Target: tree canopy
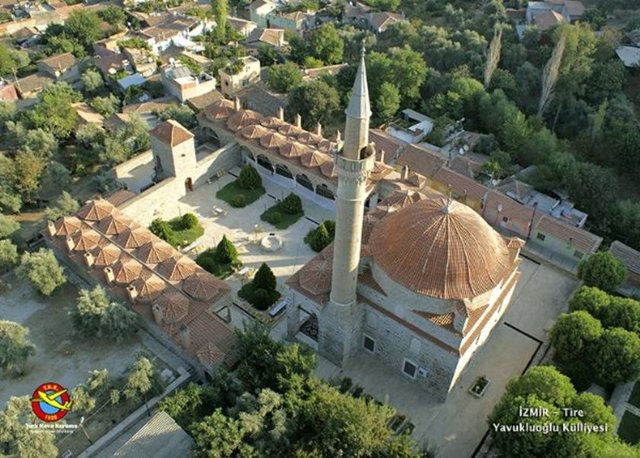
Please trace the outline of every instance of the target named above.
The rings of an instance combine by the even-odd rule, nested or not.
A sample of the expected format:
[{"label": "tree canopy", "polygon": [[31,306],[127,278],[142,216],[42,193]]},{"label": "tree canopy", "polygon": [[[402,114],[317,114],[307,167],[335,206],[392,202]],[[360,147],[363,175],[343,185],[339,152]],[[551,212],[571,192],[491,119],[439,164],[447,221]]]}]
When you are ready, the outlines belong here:
[{"label": "tree canopy", "polygon": [[50,249],[41,248],[36,252],[31,253],[27,252],[21,256],[21,263],[17,271],[18,275],[28,279],[33,285],[42,295],[49,296],[60,286],[66,282],[63,268],[59,264],[54,254]]},{"label": "tree canopy", "polygon": [[22,366],[29,357],[34,355],[36,348],[28,339],[29,330],[25,327],[17,323],[9,321],[3,320],[0,323],[0,369],[4,371],[9,371],[14,370],[20,374],[22,371]]},{"label": "tree canopy", "polygon": [[620,260],[618,260],[611,252],[600,252],[589,256],[588,258],[580,262],[578,266],[578,276],[586,285],[598,288],[604,291],[611,292],[618,288],[626,278],[627,274],[626,269]]}]

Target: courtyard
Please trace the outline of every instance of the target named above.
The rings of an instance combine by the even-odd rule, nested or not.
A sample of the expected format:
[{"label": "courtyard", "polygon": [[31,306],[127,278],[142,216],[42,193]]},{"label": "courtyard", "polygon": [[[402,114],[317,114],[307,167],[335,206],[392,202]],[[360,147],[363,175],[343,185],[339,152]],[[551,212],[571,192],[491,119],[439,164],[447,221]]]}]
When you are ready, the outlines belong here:
[{"label": "courtyard", "polygon": [[[558,313],[565,310],[567,300],[579,283],[576,279],[553,268],[524,258],[520,269],[522,274],[509,309],[484,346],[480,348],[463,373],[445,403],[439,403],[430,398],[429,394],[417,387],[397,371],[377,363],[371,356],[364,352],[342,371],[323,358],[319,358],[317,372],[320,377],[327,379],[337,376],[348,376],[377,400],[388,403],[407,416],[415,426],[413,437],[420,443],[425,443],[437,449],[439,457],[471,457],[488,430],[487,417],[502,395],[508,381],[512,378],[523,373],[541,348],[541,342],[546,340],[548,329]],[[478,376],[484,376],[491,381],[483,398],[475,398],[468,391]]]}]

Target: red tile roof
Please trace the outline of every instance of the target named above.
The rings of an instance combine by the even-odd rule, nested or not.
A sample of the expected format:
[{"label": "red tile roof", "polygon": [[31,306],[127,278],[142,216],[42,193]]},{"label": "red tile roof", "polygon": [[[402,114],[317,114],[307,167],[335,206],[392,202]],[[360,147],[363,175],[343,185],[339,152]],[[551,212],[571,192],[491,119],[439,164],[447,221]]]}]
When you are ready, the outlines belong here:
[{"label": "red tile roof", "polygon": [[429,178],[433,177],[440,169],[444,167],[446,160],[440,156],[430,152],[423,148],[414,145],[410,145],[398,156],[397,165],[403,166],[407,165],[410,171],[418,173]]},{"label": "red tile roof", "polygon": [[609,251],[621,261],[630,273],[640,274],[640,252],[626,245],[619,241],[614,241],[611,245]]},{"label": "red tile roof", "polygon": [[173,147],[194,138],[193,134],[179,123],[176,121],[170,119],[157,125],[150,133],[153,136],[162,142]]},{"label": "red tile roof", "polygon": [[579,228],[568,225],[548,215],[541,215],[536,217],[537,221],[534,225],[534,229],[545,234],[572,245],[577,249],[587,254],[596,251],[602,242],[603,238]]}]

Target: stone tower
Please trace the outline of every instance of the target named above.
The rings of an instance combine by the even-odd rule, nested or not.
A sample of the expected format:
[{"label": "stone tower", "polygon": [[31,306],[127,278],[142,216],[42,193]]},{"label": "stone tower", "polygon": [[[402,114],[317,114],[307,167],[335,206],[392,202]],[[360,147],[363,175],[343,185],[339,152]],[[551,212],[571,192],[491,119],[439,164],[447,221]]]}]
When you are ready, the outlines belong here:
[{"label": "stone tower", "polygon": [[336,364],[343,365],[355,352],[360,346],[363,311],[356,299],[357,280],[360,257],[364,205],[367,195],[367,181],[375,160],[375,153],[368,143],[369,121],[371,114],[363,49],[354,85],[353,92],[346,111],[346,124],[343,150],[335,156],[336,167],[338,175],[338,185],[336,199],[337,216],[332,269],[332,283],[329,302],[323,310],[319,332],[319,352]]},{"label": "stone tower", "polygon": [[150,133],[151,143],[151,147],[154,157],[154,163],[157,180],[162,180],[169,177],[176,177],[183,180],[189,179],[197,167],[197,163],[194,140],[194,135],[179,123],[173,120],[168,120],[158,124]]}]

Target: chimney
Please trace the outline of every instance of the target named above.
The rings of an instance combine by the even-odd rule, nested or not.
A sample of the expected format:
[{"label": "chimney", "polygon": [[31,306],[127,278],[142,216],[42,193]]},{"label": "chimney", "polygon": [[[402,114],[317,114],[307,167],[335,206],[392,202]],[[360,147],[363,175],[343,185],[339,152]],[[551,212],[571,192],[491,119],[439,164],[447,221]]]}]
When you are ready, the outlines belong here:
[{"label": "chimney", "polygon": [[48,230],[50,237],[52,237],[56,235],[56,230],[54,222],[50,220],[48,220]]},{"label": "chimney", "polygon": [[385,161],[384,162],[385,157],[385,153],[384,150],[379,150],[379,157],[380,155],[379,162],[380,162],[384,163]]},{"label": "chimney", "polygon": [[68,251],[73,251],[73,250],[75,246],[75,242],[74,242],[72,237],[68,235],[67,235],[65,240]]},{"label": "chimney", "polygon": [[400,175],[401,180],[405,180],[408,178],[409,174],[409,169],[408,165],[404,165],[401,170]]},{"label": "chimney", "polygon": [[113,271],[111,267],[105,267],[103,271],[104,273],[105,279],[107,284],[110,285],[115,281],[115,276]]},{"label": "chimney", "polygon": [[295,126],[299,128],[302,128],[302,119],[300,115],[301,114],[296,114],[294,120]]},{"label": "chimney", "polygon": [[93,255],[89,252],[85,252],[84,255],[84,260],[87,267],[92,267],[95,262],[95,259]]},{"label": "chimney", "polygon": [[183,323],[179,328],[179,336],[180,342],[185,349],[189,348],[191,344],[190,335],[190,331],[187,325]]},{"label": "chimney", "polygon": [[336,141],[337,147],[339,150],[342,146],[342,135],[340,130],[338,130],[336,136]]},{"label": "chimney", "polygon": [[316,125],[316,132],[315,132],[318,136],[322,136],[322,126],[320,122],[319,121]]},{"label": "chimney", "polygon": [[234,100],[234,109],[237,111],[241,110],[242,108],[241,102],[239,97],[236,96]]},{"label": "chimney", "polygon": [[128,297],[131,302],[135,301],[136,297],[138,296],[138,292],[136,287],[132,284],[131,284],[127,286],[127,293]]},{"label": "chimney", "polygon": [[284,121],[284,108],[281,106],[279,106],[277,110],[277,117],[282,121]]},{"label": "chimney", "polygon": [[153,315],[155,320],[157,324],[162,324],[163,318],[163,311],[161,306],[157,304],[153,304],[152,309]]}]

